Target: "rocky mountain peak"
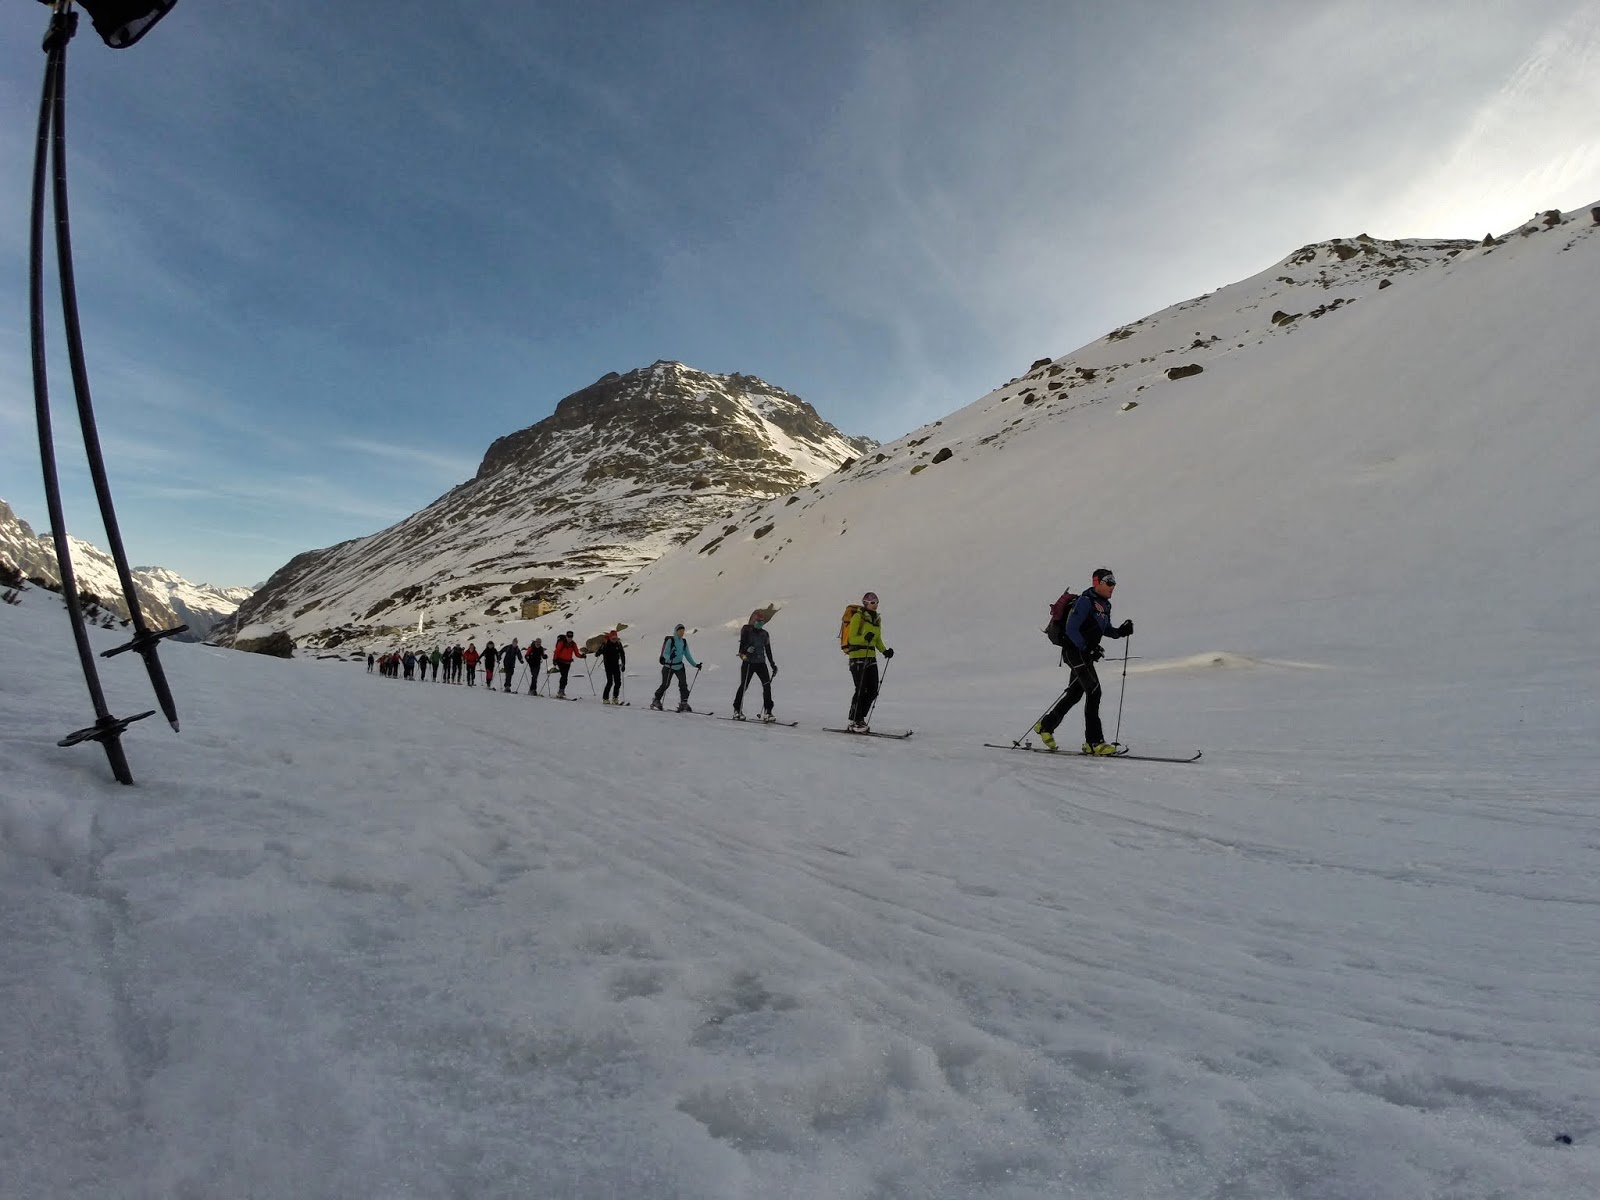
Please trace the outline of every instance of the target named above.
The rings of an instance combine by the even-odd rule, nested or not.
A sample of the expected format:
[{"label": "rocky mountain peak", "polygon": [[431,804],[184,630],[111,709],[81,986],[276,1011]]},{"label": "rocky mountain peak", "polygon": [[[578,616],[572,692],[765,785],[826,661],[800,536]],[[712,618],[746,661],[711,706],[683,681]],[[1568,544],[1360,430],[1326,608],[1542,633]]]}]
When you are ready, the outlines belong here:
[{"label": "rocky mountain peak", "polygon": [[224,636],[258,637],[282,629],[307,645],[327,646],[389,639],[428,642],[561,609],[596,577],[624,578],[753,499],[783,495],[822,478],[876,443],[844,436],[799,397],[751,375],[706,373],[677,362],[662,361],[622,374],[612,372],[560,400],[549,417],[492,442],[473,477],[421,511],[380,533],[298,556],[275,574],[240,612]]},{"label": "rocky mountain peak", "polygon": [[[753,376],[710,374],[673,361],[661,361],[623,374],[613,372],[559,401],[552,415],[534,425],[496,440],[488,449],[475,478],[480,481],[508,469],[533,466],[571,442],[570,438],[606,435],[621,453],[627,444],[637,451],[662,450],[664,459],[683,460],[686,455],[777,466],[785,455],[771,437],[772,429],[828,458],[841,442],[857,454],[871,444],[865,439],[845,438],[802,399]],[[622,462],[613,456],[611,466],[642,467],[635,458]],[[795,480],[791,487],[810,480]]]}]

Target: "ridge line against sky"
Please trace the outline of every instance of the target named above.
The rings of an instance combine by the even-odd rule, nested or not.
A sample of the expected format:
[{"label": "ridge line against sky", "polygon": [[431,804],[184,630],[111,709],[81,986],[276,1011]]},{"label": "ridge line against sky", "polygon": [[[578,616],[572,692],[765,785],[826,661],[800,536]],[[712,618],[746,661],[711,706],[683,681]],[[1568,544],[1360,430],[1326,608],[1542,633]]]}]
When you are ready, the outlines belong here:
[{"label": "ridge line against sky", "polygon": [[[89,369],[130,555],[218,585],[258,582],[298,552],[373,532],[416,511],[471,474],[490,441],[546,417],[560,398],[606,374],[672,358],[706,371],[750,373],[799,395],[845,432],[889,439],[965,405],[1043,356],[1060,356],[1124,323],[1257,272],[1304,244],[1335,236],[1476,237],[1600,199],[1600,7],[1583,0],[1193,6],[1140,0],[1116,8],[1038,3],[816,4],[766,13],[735,4],[566,6],[491,0],[441,19],[432,4],[259,5],[214,0],[181,5],[135,49],[109,53],[86,31],[70,49],[67,128],[73,227]],[[0,258],[12,286],[0,289],[0,494],[41,531],[46,525],[33,427],[26,330],[27,203],[45,7],[21,4],[0,24]],[[75,432],[52,278],[47,297],[57,435],[72,533],[103,543]]]}]

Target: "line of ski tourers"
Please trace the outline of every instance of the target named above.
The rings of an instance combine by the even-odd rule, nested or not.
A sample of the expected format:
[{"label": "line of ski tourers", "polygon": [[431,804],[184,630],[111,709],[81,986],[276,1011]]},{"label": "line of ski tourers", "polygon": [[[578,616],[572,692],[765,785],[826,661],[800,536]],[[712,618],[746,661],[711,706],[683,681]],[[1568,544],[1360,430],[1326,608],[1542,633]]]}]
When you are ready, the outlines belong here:
[{"label": "line of ski tourers", "polygon": [[[485,689],[520,690],[521,670],[527,668],[528,694],[566,700],[569,677],[576,659],[599,660],[606,680],[600,703],[621,706],[628,654],[616,628],[578,645],[571,630],[557,636],[549,652],[537,636],[525,649],[515,639],[498,647],[491,639],[480,651],[475,642],[427,651],[401,650],[367,657],[368,671],[406,680],[433,681],[477,686],[480,667]],[[1045,633],[1072,672],[1067,689],[1027,732],[1038,735],[1042,749],[1025,740],[1029,734],[997,748],[1055,752],[1060,748],[1053,734],[1072,706],[1084,701],[1085,739],[1080,753],[1093,756],[1142,758],[1158,761],[1193,761],[1201,756],[1171,759],[1129,754],[1127,747],[1106,741],[1099,713],[1102,690],[1095,665],[1103,656],[1103,638],[1126,638],[1134,632],[1131,619],[1114,626],[1109,618],[1116,577],[1109,568],[1095,570],[1090,588],[1081,594],[1068,589],[1052,604]],[[879,654],[890,661],[896,652],[884,642],[878,595],[870,591],[844,609],[840,623],[840,647],[846,657],[853,682],[847,726],[827,731],[875,737],[910,738],[912,732],[875,732],[868,723],[880,693]],[[754,682],[761,684],[760,704],[747,715],[756,722],[794,725],[774,718],[772,685],[778,674],[767,625],[775,610],[770,607],[753,610],[739,637],[740,676],[729,720],[746,721],[745,700]],[[658,656],[662,676],[648,707],[663,712],[666,694],[676,682],[676,712],[716,715],[690,706],[690,695],[700,669],[680,623],[663,639]]]}]

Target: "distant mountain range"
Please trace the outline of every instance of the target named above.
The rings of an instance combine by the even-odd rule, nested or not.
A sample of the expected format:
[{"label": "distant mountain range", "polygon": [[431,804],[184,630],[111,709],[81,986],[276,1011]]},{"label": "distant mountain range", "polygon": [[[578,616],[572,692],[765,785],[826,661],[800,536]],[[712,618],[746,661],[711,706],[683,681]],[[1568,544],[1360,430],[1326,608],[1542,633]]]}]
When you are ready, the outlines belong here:
[{"label": "distant mountain range", "polygon": [[214,635],[223,643],[248,642],[285,630],[300,645],[324,648],[404,638],[420,629],[424,642],[463,638],[487,625],[566,611],[574,602],[600,593],[754,499],[789,494],[876,447],[872,440],[845,436],[799,397],[752,376],[712,374],[666,360],[625,374],[611,373],[559,402],[550,417],[491,443],[475,476],[411,517],[375,534],[300,555],[278,570]]},{"label": "distant mountain range", "polygon": [[[233,613],[252,593],[248,588],[221,588],[192,582],[163,567],[134,567],[131,572],[145,622],[153,629],[167,629],[183,623],[189,627],[182,640],[204,640],[217,622]],[[51,536],[40,536],[4,502],[0,499],[0,566],[59,591],[61,577]],[[129,615],[112,557],[99,547],[69,534],[74,575],[80,591],[93,595],[101,608],[127,619]]]}]

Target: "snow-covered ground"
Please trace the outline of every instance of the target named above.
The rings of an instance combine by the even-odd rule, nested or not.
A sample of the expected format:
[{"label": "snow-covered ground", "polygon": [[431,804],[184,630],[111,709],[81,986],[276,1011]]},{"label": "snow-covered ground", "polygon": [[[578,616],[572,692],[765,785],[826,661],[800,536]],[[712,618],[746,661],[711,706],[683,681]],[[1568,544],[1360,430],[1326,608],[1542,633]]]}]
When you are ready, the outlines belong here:
[{"label": "snow-covered ground", "polygon": [[[51,744],[88,717],[57,598],[35,591],[0,614],[0,717],[6,767],[0,786],[0,1171],[8,1197],[1095,1197],[1588,1198],[1600,1193],[1600,975],[1593,948],[1600,832],[1594,799],[1593,662],[1550,663],[1499,685],[1502,723],[1485,726],[1469,660],[1446,681],[1238,660],[1138,663],[1128,676],[1122,736],[1146,749],[1206,749],[1193,767],[1050,757],[986,750],[1050,697],[1051,674],[1001,687],[896,689],[892,667],[876,722],[917,727],[911,742],[862,741],[819,731],[840,716],[842,688],[777,683],[792,730],[383,679],[350,662],[284,662],[189,644],[163,648],[185,723],[180,737],[146,721],[127,736],[138,787],[112,785],[99,749]],[[731,670],[713,638],[695,700],[725,708]],[[107,667],[114,711],[148,708],[140,670]]]}]

